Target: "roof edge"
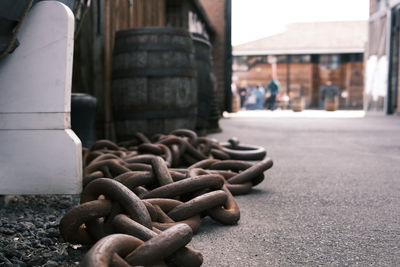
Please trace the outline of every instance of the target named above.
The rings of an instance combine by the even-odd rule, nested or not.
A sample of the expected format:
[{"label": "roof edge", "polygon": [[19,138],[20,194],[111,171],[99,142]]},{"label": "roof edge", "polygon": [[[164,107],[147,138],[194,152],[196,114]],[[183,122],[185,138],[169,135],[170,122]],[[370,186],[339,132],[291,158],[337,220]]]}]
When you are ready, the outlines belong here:
[{"label": "roof edge", "polygon": [[334,48],[330,49],[313,49],[285,50],[264,50],[242,51],[244,50],[238,51],[232,51],[233,56],[246,56],[267,55],[286,55],[307,54],[329,54],[350,53],[364,53],[366,49],[354,48]]}]

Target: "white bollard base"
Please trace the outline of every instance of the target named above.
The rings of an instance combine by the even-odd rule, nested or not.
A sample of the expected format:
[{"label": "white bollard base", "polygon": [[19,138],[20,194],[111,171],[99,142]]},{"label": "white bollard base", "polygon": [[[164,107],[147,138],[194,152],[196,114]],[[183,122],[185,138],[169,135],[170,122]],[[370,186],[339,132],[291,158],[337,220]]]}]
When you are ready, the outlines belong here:
[{"label": "white bollard base", "polygon": [[0,130],[0,143],[2,146],[0,156],[0,194],[77,194],[81,192],[82,186],[81,173],[82,167],[81,142],[72,130],[67,129],[65,130]]}]

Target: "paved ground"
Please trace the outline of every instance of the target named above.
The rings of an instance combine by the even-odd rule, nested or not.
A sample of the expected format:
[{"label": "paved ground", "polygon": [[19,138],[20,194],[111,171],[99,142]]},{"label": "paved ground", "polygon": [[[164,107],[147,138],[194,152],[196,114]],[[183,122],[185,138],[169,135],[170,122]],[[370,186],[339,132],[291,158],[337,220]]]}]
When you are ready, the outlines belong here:
[{"label": "paved ground", "polygon": [[278,112],[265,112],[241,113],[219,121],[224,132],[214,135],[221,142],[232,136],[236,136],[244,143],[258,144],[266,147],[269,155],[274,161],[274,167],[267,172],[266,180],[255,188],[251,194],[242,196],[236,198],[241,209],[241,219],[238,225],[228,227],[215,224],[211,219],[204,220],[199,234],[192,240],[191,245],[202,252],[205,259],[203,266],[344,266],[352,265],[367,266],[400,266],[400,117],[373,115],[361,118],[361,112],[314,112],[294,113],[290,111]]}]

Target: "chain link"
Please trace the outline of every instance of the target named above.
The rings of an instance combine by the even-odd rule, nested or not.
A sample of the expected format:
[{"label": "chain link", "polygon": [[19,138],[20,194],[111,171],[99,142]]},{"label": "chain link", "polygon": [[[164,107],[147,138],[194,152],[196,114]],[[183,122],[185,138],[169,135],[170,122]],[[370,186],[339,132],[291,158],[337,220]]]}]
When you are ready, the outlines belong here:
[{"label": "chain link", "polygon": [[[123,266],[139,265],[170,266],[200,266],[204,260],[201,253],[187,246],[193,236],[199,229],[202,217],[209,216],[219,223],[226,225],[236,224],[240,218],[240,209],[233,196],[250,193],[252,187],[264,181],[264,172],[273,166],[271,158],[265,158],[266,150],[258,146],[240,145],[238,140],[230,139],[228,143],[221,144],[212,139],[197,136],[195,132],[185,129],[178,129],[167,135],[157,135],[149,138],[140,133],[134,134],[134,139],[117,144],[108,140],[99,140],[90,149],[86,150],[83,157],[84,173],[81,204],[68,211],[60,221],[60,232],[64,239],[71,243],[89,245],[95,243],[83,259],[81,266],[108,266],[112,265]],[[244,160],[261,160],[255,163]]]}]

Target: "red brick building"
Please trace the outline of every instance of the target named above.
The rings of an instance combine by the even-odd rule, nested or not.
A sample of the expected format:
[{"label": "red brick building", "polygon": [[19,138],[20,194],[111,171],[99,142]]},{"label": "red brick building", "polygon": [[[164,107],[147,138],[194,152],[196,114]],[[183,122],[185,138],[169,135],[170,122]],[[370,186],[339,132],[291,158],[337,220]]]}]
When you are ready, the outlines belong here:
[{"label": "red brick building", "polygon": [[367,37],[367,21],[354,21],[352,22],[333,22],[303,23],[289,24],[283,33],[240,45],[234,47],[233,77],[237,87],[262,85],[266,87],[272,75],[273,68],[276,68],[276,75],[281,85],[280,95],[287,94],[291,97],[304,96],[307,107],[315,108],[320,105],[319,87],[329,82],[339,87],[340,108],[359,108],[363,107],[364,71],[363,56],[365,44]]}]

